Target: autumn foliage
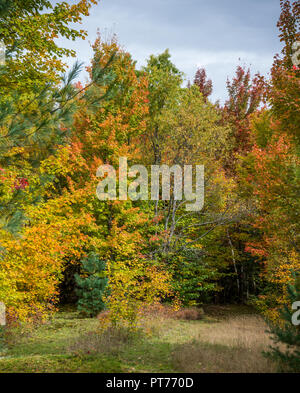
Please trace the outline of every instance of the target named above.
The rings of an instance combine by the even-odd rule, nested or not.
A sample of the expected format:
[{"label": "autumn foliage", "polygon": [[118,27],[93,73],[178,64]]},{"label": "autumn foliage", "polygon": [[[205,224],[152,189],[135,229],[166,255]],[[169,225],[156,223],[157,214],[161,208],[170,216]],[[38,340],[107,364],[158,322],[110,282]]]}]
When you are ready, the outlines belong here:
[{"label": "autumn foliage", "polygon": [[[292,64],[293,44],[299,37],[299,2],[281,1],[282,12],[278,25],[284,48],[281,57],[276,55],[269,80],[258,73],[251,77],[250,69],[238,65],[234,78],[227,81],[228,98],[223,106],[211,101],[213,85],[204,68],[197,69],[193,86],[183,87],[183,75],[172,62],[168,50],[156,56],[151,55],[146,65],[139,70],[129,53],[121,48],[116,37],[104,41],[100,34],[93,45],[93,58],[87,69],[90,78],[87,82],[77,81],[81,67],[76,63],[69,75],[62,77],[64,55],[75,55],[72,51],[56,46],[57,35],[72,39],[85,37],[85,31],[72,29],[68,24],[81,21],[96,1],[81,0],[72,5],[65,2],[11,2],[0,23],[0,37],[15,56],[9,56],[6,65],[0,68],[1,97],[0,140],[0,300],[6,303],[9,320],[34,321],[43,320],[59,306],[69,274],[86,277],[82,262],[90,255],[103,262],[106,290],[102,300],[107,310],[98,316],[102,325],[123,323],[135,328],[139,311],[146,306],[164,302],[195,307],[211,301],[253,303],[273,321],[279,320],[278,305],[287,303],[288,288],[294,273],[300,271],[299,248],[299,194],[300,70]],[[127,157],[128,165],[205,165],[205,202],[202,211],[185,213],[186,200],[178,201],[171,186],[170,201],[99,200],[96,196],[98,166],[104,164],[118,168],[120,157]],[[22,47],[12,38],[17,35],[22,39]]]}]

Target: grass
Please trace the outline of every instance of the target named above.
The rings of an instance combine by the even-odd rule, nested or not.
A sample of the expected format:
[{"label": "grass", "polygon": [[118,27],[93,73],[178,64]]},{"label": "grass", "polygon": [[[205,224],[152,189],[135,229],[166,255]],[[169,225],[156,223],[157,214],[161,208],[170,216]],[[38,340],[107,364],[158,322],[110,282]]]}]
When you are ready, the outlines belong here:
[{"label": "grass", "polygon": [[262,356],[261,351],[267,348],[270,342],[264,321],[249,308],[229,306],[225,307],[210,307],[205,310],[205,316],[197,320],[181,320],[181,315],[188,319],[192,313],[182,313],[175,316],[166,309],[147,311],[139,322],[144,334],[134,334],[124,329],[116,329],[108,331],[101,337],[99,333],[99,321],[95,319],[81,319],[75,310],[62,310],[51,321],[31,331],[15,332],[9,339],[8,348],[0,354],[0,372],[87,372],[91,373],[136,372],[170,372],[174,373],[181,372],[245,372],[249,373],[264,372],[275,372],[278,366]]}]

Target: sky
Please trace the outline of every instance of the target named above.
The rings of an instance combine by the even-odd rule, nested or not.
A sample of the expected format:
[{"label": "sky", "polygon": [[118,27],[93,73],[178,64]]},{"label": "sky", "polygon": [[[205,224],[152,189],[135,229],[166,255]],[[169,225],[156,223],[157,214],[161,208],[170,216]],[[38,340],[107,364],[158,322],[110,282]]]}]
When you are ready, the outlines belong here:
[{"label": "sky", "polygon": [[[90,44],[94,42],[98,29],[103,36],[110,37],[114,32],[123,48],[130,52],[138,67],[144,65],[151,54],[159,54],[168,48],[172,57],[171,59],[179,69],[185,73],[186,79],[193,81],[195,73],[198,67],[204,67],[208,75],[213,81],[214,89],[212,97],[213,101],[220,99],[222,103],[226,98],[226,80],[233,77],[237,64],[250,66],[253,73],[259,72],[267,76],[272,64],[274,55],[281,51],[281,44],[278,38],[278,31],[276,26],[280,13],[280,0],[100,0],[98,5],[92,7],[89,17],[84,18],[82,26],[88,33],[87,41],[79,40],[72,42],[62,42],[65,46],[76,50],[78,59],[88,66],[92,55]],[[67,64],[72,64],[75,59],[70,59]]]}]

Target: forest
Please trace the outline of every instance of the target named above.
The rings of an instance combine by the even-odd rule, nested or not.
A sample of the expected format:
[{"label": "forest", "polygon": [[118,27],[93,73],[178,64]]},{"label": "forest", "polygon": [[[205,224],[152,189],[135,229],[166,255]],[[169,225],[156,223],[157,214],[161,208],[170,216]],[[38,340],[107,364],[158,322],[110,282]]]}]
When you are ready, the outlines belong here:
[{"label": "forest", "polygon": [[[0,301],[3,305],[5,325],[0,326],[0,372],[300,372],[300,275],[299,241],[300,183],[300,2],[281,0],[277,26],[282,52],[274,55],[274,61],[268,77],[252,73],[246,65],[237,65],[233,79],[227,79],[227,98],[224,103],[212,101],[213,83],[204,67],[198,69],[193,80],[187,81],[183,72],[173,63],[168,49],[157,55],[150,54],[146,64],[140,68],[113,33],[106,39],[99,33],[92,45],[93,57],[86,68],[77,60],[75,51],[58,45],[57,37],[72,41],[86,38],[87,34],[80,22],[92,12],[97,0],[80,0],[69,2],[41,0],[0,0],[0,99]],[[117,175],[115,199],[97,199],[100,166],[111,165],[120,176],[119,157],[127,157],[128,167],[145,167],[150,174],[152,166],[204,166],[204,201],[202,210],[188,211],[186,197],[179,200],[173,174],[169,198],[141,198],[142,185],[130,178],[128,186],[135,191],[136,198],[121,198],[121,181]],[[66,56],[74,58],[74,66],[68,70],[64,61]],[[142,192],[152,194],[149,174],[149,186]],[[85,69],[89,79],[81,76]]]}]

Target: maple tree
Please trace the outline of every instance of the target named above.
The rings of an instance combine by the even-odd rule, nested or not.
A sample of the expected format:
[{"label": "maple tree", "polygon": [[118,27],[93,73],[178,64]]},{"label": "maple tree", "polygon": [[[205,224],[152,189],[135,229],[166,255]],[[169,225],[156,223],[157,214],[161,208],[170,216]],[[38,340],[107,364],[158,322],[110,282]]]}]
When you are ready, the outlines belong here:
[{"label": "maple tree", "polygon": [[207,79],[206,70],[203,68],[199,68],[196,73],[194,80],[194,85],[197,85],[204,98],[206,99],[212,94],[213,90],[213,86],[212,81],[211,79]]},{"label": "maple tree", "polygon": [[[0,298],[7,306],[9,320],[33,321],[46,318],[63,297],[69,298],[65,290],[69,274],[80,273],[76,281],[85,289],[91,290],[84,305],[89,315],[94,316],[106,306],[107,310],[98,316],[102,325],[123,323],[136,328],[138,313],[144,304],[166,301],[172,301],[185,306],[196,306],[212,300],[226,302],[255,303],[274,323],[279,321],[278,305],[286,305],[294,272],[299,272],[299,123],[300,71],[293,63],[294,42],[299,39],[299,2],[281,1],[282,12],[279,22],[280,38],[285,45],[281,57],[276,56],[269,81],[257,74],[252,77],[249,68],[238,66],[233,80],[227,81],[228,99],[223,106],[211,102],[212,84],[203,68],[198,69],[193,85],[183,88],[183,73],[173,64],[168,50],[156,56],[151,55],[146,65],[138,70],[130,54],[121,48],[115,36],[105,42],[99,35],[93,46],[93,57],[88,70],[90,81],[74,83],[82,67],[77,62],[68,75],[62,76],[64,55],[73,55],[72,51],[56,46],[57,35],[72,39],[85,37],[84,31],[73,29],[71,23],[81,21],[95,1],[78,1],[72,5],[65,2],[33,1],[0,2],[0,39],[7,45],[6,63],[0,66],[0,83],[3,88],[0,100]],[[120,183],[116,181],[116,200],[98,200],[96,190],[103,177],[97,169],[102,165],[110,165],[118,169],[120,157],[126,157],[129,166],[141,163],[149,169],[151,165],[204,165],[205,200],[201,211],[185,211],[190,200],[177,198],[175,187],[171,184],[170,201],[123,200],[120,196]],[[95,261],[106,261],[99,264],[100,276],[92,269],[86,274]],[[134,178],[129,178],[129,186],[133,186]]]},{"label": "maple tree", "polygon": [[62,37],[73,40],[86,37],[86,33],[83,29],[79,30],[69,25],[73,23],[81,23],[83,16],[88,16],[91,5],[98,3],[94,0],[80,0],[73,4],[62,2],[53,3],[47,0],[17,0],[13,1],[1,0],[0,7],[0,41],[6,46],[6,66],[1,78],[0,85],[2,94],[14,90],[25,92],[34,87],[43,86],[50,81],[58,81],[59,75],[65,71],[65,65],[62,60],[63,56],[75,56],[75,51],[58,46],[55,38]]},{"label": "maple tree", "polygon": [[281,59],[277,56],[275,64],[283,64],[284,68],[289,69],[293,67],[292,57],[293,53],[293,46],[295,42],[299,39],[300,35],[299,31],[300,25],[300,6],[299,1],[280,0],[281,13],[277,26],[280,32],[279,37],[281,42],[285,43],[284,44],[282,51],[283,58]]},{"label": "maple tree", "polygon": [[299,273],[299,241],[297,233],[299,233],[299,137],[299,72],[296,68],[291,66],[290,57],[291,42],[299,38],[299,5],[296,1],[291,8],[290,2],[281,2],[282,12],[278,25],[281,32],[280,38],[285,44],[283,51],[283,58],[275,57],[268,94],[269,109],[264,110],[253,118],[251,129],[254,139],[253,148],[245,162],[243,171],[244,181],[243,186],[245,191],[250,189],[250,193],[254,198],[256,209],[254,226],[261,231],[261,238],[248,243],[247,249],[254,255],[259,256],[265,267],[265,276],[270,284],[261,296],[258,303],[265,313],[274,321],[279,318],[278,304],[286,304],[288,295],[287,290],[293,279],[292,272]]},{"label": "maple tree", "polygon": [[[3,242],[6,251],[9,248],[9,257],[4,255],[4,261],[10,258],[29,269],[35,269],[34,260],[40,261],[39,255],[48,243],[47,261],[44,265],[46,270],[50,268],[48,275],[49,285],[43,293],[38,292],[40,299],[34,298],[41,310],[47,310],[50,295],[53,302],[57,301],[59,283],[68,264],[80,264],[80,260],[89,252],[95,252],[106,261],[109,294],[105,302],[109,305],[111,321],[124,320],[134,324],[138,309],[139,302],[153,302],[169,291],[167,273],[145,256],[148,244],[145,240],[151,236],[151,229],[148,224],[149,216],[146,209],[141,210],[139,204],[131,201],[100,201],[94,196],[97,184],[97,168],[104,163],[109,163],[117,167],[120,156],[127,156],[131,164],[140,157],[138,146],[141,134],[145,128],[145,117],[148,113],[147,96],[147,81],[145,77],[138,77],[134,63],[129,54],[121,50],[114,37],[110,42],[102,42],[100,36],[94,44],[94,57],[90,69],[91,79],[98,69],[108,65],[106,77],[99,83],[93,85],[87,96],[83,91],[78,95],[77,110],[74,117],[69,143],[61,147],[51,156],[42,161],[40,169],[44,173],[55,177],[44,189],[44,201],[26,208],[26,213],[30,228],[25,228],[21,242],[16,239],[11,243]],[[14,257],[23,243],[25,248],[30,246],[29,236],[33,231],[38,239],[32,252],[30,260]],[[15,304],[12,299],[12,309],[21,316],[27,302]],[[89,93],[96,100],[102,96],[100,106],[89,102]],[[114,94],[108,95],[111,77],[114,82]],[[34,275],[27,280],[34,287]],[[52,239],[52,229],[57,235]],[[5,301],[10,304],[9,295]],[[54,258],[51,265],[50,258]],[[115,58],[111,61],[113,53]]]},{"label": "maple tree", "polygon": [[[232,81],[227,80],[227,87],[229,98],[225,103],[223,111],[223,114],[225,121],[230,123],[232,127],[234,142],[232,147],[233,153],[246,153],[251,147],[251,140],[249,128],[250,115],[257,111],[264,98],[265,92],[265,84],[264,79],[258,72],[251,81],[250,69],[246,69],[240,66],[237,66],[236,73]],[[235,155],[231,155],[231,160],[235,160]]]}]

